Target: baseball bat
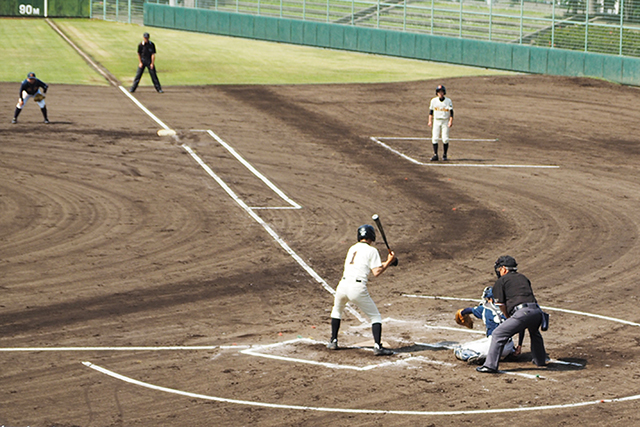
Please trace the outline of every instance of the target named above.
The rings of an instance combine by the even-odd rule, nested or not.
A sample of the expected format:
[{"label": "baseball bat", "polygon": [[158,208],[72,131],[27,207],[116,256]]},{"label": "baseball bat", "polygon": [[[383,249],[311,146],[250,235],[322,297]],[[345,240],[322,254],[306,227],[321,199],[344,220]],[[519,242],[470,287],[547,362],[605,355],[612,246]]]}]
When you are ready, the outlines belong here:
[{"label": "baseball bat", "polygon": [[[391,252],[390,246],[389,245],[382,225],[378,215],[374,214],[372,218],[376,225],[389,252]],[[396,257],[393,262],[389,265],[393,266],[397,266],[398,264],[398,258]]]}]

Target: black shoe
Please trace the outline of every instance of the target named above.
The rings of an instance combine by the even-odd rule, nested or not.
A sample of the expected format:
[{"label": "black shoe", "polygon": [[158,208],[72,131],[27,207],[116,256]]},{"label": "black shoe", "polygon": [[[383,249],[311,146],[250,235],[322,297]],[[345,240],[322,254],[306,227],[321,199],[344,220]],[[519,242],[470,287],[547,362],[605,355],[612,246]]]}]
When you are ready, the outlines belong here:
[{"label": "black shoe", "polygon": [[134,93],[135,91],[135,89],[131,88],[128,90],[130,93]]},{"label": "black shoe", "polygon": [[476,368],[476,371],[482,373],[489,373],[493,374],[498,373],[498,370],[494,369],[484,366],[480,366]]},{"label": "black shoe", "polygon": [[337,340],[333,340],[327,344],[327,349],[332,350],[337,350],[338,348],[338,344]]},{"label": "black shoe", "polygon": [[15,118],[13,118],[11,122],[12,124],[16,124],[17,123],[17,119]]},{"label": "black shoe", "polygon": [[394,353],[392,350],[385,348],[381,346],[376,345],[374,348],[374,355],[377,356],[386,356],[393,355]]},{"label": "black shoe", "polygon": [[159,93],[164,93],[162,89],[160,89],[156,91]]},{"label": "black shoe", "polygon": [[442,159],[443,161],[447,161],[448,159],[446,155],[444,155]]},{"label": "black shoe", "polygon": [[47,119],[45,119],[44,122],[46,124],[50,124],[50,121]]},{"label": "black shoe", "polygon": [[432,156],[430,160],[433,161],[438,161],[439,159],[438,155],[436,154],[434,154],[433,157]]}]

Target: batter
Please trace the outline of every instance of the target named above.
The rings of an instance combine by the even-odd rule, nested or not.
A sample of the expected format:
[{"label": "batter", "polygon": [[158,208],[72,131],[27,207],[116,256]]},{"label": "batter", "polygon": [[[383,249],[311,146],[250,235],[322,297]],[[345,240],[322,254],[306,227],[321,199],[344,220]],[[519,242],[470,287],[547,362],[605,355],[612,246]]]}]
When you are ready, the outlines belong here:
[{"label": "batter", "polygon": [[331,350],[338,350],[338,333],[344,308],[348,302],[352,302],[362,310],[370,319],[372,323],[372,331],[374,339],[374,355],[379,356],[385,356],[394,354],[392,350],[383,347],[381,343],[381,316],[376,305],[368,293],[367,284],[369,273],[373,273],[375,277],[381,275],[395,259],[395,253],[390,250],[386,261],[382,263],[378,250],[371,245],[376,239],[374,227],[370,225],[361,225],[357,231],[357,243],[350,247],[345,260],[343,276],[336,290],[333,308],[331,314],[331,322],[332,336],[327,348]]}]

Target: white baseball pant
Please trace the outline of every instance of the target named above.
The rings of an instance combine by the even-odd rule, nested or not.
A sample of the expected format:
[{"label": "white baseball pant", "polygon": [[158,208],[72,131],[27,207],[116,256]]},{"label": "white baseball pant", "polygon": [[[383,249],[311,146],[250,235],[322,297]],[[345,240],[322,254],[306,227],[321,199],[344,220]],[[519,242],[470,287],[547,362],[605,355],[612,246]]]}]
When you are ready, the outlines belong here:
[{"label": "white baseball pant", "polygon": [[332,318],[341,319],[342,313],[348,302],[352,302],[363,312],[370,318],[371,323],[381,323],[382,319],[376,305],[370,296],[366,285],[366,281],[357,281],[354,279],[342,279],[336,289],[336,293],[334,297],[334,305],[331,314]]}]

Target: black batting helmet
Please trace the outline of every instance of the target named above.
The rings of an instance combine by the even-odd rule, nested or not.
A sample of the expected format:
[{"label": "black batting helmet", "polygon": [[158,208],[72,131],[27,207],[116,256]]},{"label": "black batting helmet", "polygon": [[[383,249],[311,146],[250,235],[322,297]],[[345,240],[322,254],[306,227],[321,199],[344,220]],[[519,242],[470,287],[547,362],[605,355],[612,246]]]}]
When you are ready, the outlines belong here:
[{"label": "black batting helmet", "polygon": [[360,226],[357,231],[357,240],[358,242],[364,239],[368,239],[372,241],[375,241],[376,237],[375,233],[375,229],[370,225],[366,224]]},{"label": "black batting helmet", "polygon": [[505,267],[509,270],[516,271],[517,269],[517,264],[516,260],[512,257],[508,255],[504,255],[499,257],[496,261],[494,265],[494,270],[499,279],[500,276],[499,271],[500,267]]},{"label": "black batting helmet", "polygon": [[446,88],[442,85],[438,85],[436,89],[436,94],[438,94],[438,92],[442,91],[444,95],[445,93],[446,95]]}]

